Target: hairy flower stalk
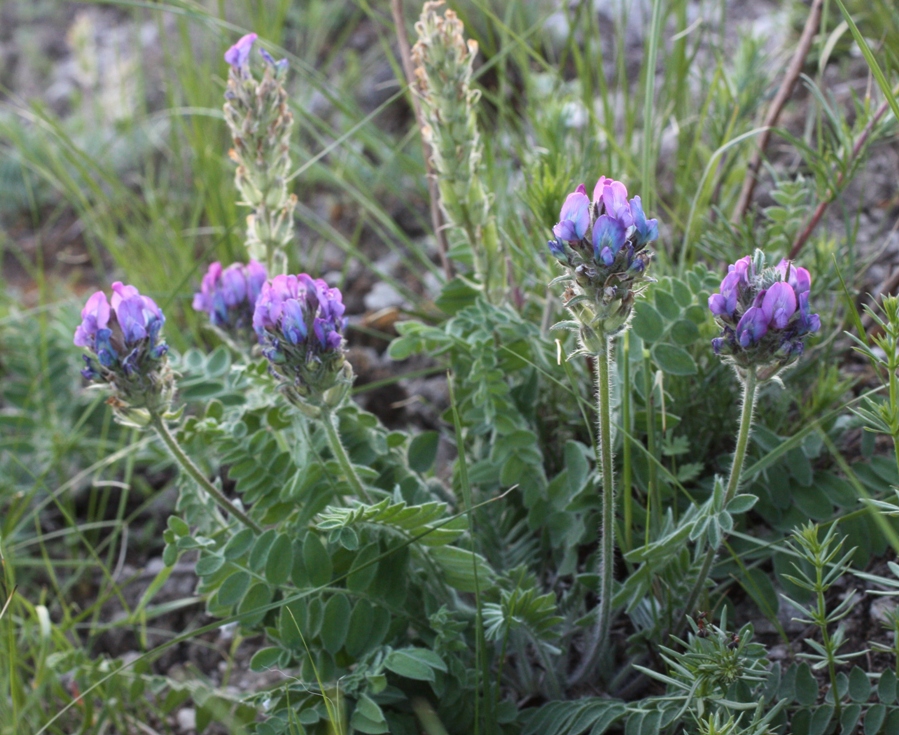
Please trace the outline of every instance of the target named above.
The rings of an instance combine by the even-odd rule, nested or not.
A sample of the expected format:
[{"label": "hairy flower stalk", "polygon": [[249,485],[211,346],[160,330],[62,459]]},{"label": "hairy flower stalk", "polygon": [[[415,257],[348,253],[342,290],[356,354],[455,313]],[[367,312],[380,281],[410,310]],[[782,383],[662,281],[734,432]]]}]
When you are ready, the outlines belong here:
[{"label": "hairy flower stalk", "polygon": [[480,179],[482,150],[476,116],[476,105],[481,95],[471,84],[473,65],[478,49],[477,41],[463,38],[464,25],[451,9],[442,16],[436,10],[444,3],[440,1],[424,3],[419,22],[414,25],[419,39],[412,50],[416,81],[415,91],[420,99],[424,124],[421,132],[432,153],[431,161],[437,176],[441,208],[450,226],[460,232],[473,260],[475,274],[488,299],[495,301],[501,295],[506,283],[506,267],[494,218],[490,212],[491,200]]},{"label": "hairy flower stalk", "polygon": [[332,451],[347,481],[360,499],[370,499],[343,446],[336,425],[334,412],[348,393],[354,378],[351,365],[345,358],[343,331],[346,325],[341,292],[335,288],[329,288],[325,281],[300,274],[296,275],[280,275],[266,282],[256,303],[253,325],[268,361],[271,374],[279,381],[279,389],[289,402],[310,418],[320,420]]},{"label": "hairy flower stalk", "polygon": [[211,325],[225,341],[239,351],[239,346],[245,347],[257,343],[256,335],[252,323],[256,302],[268,277],[264,266],[253,259],[247,264],[235,263],[223,269],[221,263],[216,261],[211,264],[202,280],[200,291],[195,294],[192,305],[194,310],[207,313]]},{"label": "hairy flower stalk", "polygon": [[112,286],[113,295],[108,301],[104,292],[98,291],[89,298],[82,312],[82,321],[74,334],[74,344],[87,349],[90,355],[83,355],[86,365],[81,375],[94,383],[107,385],[113,390],[109,401],[120,423],[137,427],[153,426],[179,464],[221,507],[255,530],[262,530],[210,482],[182,450],[167,428],[166,419],[176,417],[170,411],[174,390],[174,379],[166,357],[168,348],[159,333],[166,319],[153,299],[141,295],[135,287],[116,282]]},{"label": "hairy flower stalk", "polygon": [[626,187],[620,182],[601,176],[594,189],[592,201],[587,195],[585,186],[581,185],[567,198],[562,208],[559,221],[553,228],[554,239],[549,242],[549,250],[566,269],[567,273],[554,281],[567,282],[565,305],[575,320],[558,326],[578,331],[582,353],[594,356],[596,366],[602,493],[602,525],[600,531],[600,598],[596,626],[580,664],[570,680],[575,684],[592,672],[609,640],[615,543],[614,532],[614,514],[615,500],[611,426],[611,388],[610,365],[613,338],[627,329],[635,298],[650,280],[645,273],[652,256],[645,246],[658,238],[657,220],[646,220],[639,197],[628,200]]},{"label": "hairy flower stalk", "polygon": [[229,155],[237,165],[235,182],[244,203],[253,210],[247,218],[247,247],[250,258],[264,263],[270,275],[285,273],[287,268],[286,250],[294,237],[293,212],[297,201],[296,196],[287,192],[287,181],[290,167],[289,144],[294,117],[287,107],[287,95],[283,84],[287,66],[286,60],[275,61],[264,49],[259,49],[263,62],[262,79],[257,79],[252,70],[250,60],[256,34],[247,34],[226,52],[225,60],[230,66],[224,106],[224,115],[234,141]]},{"label": "hairy flower stalk", "polygon": [[[723,499],[724,508],[737,495],[752,425],[752,419],[758,385],[767,380],[777,378],[781,372],[796,362],[803,352],[805,336],[820,330],[820,317],[810,312],[808,300],[811,282],[810,272],[783,259],[775,267],[766,267],[765,255],[758,249],[752,257],[746,256],[730,266],[718,292],[709,297],[709,308],[722,330],[721,335],[712,341],[713,350],[726,362],[733,365],[743,386],[742,410],[733,459]],[[718,549],[709,547],[684,609],[684,614],[691,614],[705,585]]]}]

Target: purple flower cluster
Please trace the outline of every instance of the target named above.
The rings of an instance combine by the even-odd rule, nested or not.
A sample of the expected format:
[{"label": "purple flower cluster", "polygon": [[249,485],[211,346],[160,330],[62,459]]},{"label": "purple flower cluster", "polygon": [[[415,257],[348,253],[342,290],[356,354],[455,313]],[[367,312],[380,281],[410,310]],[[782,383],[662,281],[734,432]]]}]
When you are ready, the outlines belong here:
[{"label": "purple flower cluster", "polygon": [[140,295],[136,287],[116,282],[112,284],[111,304],[102,290],[91,295],[81,313],[82,322],[75,331],[74,345],[88,349],[94,356],[83,355],[87,367],[81,373],[89,380],[108,380],[117,372],[129,379],[141,371],[147,361],[158,361],[167,351],[167,346],[160,338],[159,332],[166,319],[152,298]]},{"label": "purple flower cluster", "polygon": [[[621,182],[602,176],[594,188],[592,201],[587,197],[586,187],[582,184],[567,197],[560,214],[560,222],[552,228],[556,239],[548,243],[551,251],[564,265],[570,265],[572,259],[569,247],[582,251],[592,243],[592,254],[595,265],[606,268],[614,266],[640,271],[644,269],[648,258],[639,257],[640,251],[649,243],[658,238],[658,225],[656,219],[646,220],[640,197],[636,196],[628,201],[626,188]],[[587,233],[592,224],[592,236],[587,239]]]},{"label": "purple flower cluster", "polygon": [[645,278],[643,274],[652,256],[644,247],[658,238],[658,224],[656,219],[646,220],[639,195],[628,200],[627,188],[621,182],[602,176],[594,186],[592,202],[583,183],[567,197],[561,209],[560,220],[553,228],[555,239],[548,242],[551,253],[568,268],[572,279],[593,304],[603,331],[611,335],[623,328],[631,308],[636,284]]},{"label": "purple flower cluster", "polygon": [[284,385],[304,398],[319,395],[333,386],[344,363],[343,337],[342,333],[346,325],[345,310],[341,293],[337,288],[329,288],[324,280],[312,278],[306,274],[293,275],[280,275],[266,282],[256,303],[253,324],[273,373],[284,381]]},{"label": "purple flower cluster", "polygon": [[264,266],[255,260],[251,260],[248,264],[235,263],[224,269],[220,262],[212,262],[202,280],[200,291],[195,294],[192,305],[195,310],[206,312],[213,326],[225,331],[230,337],[249,337],[252,333],[252,321],[256,302],[267,279],[267,274]]},{"label": "purple flower cluster", "polygon": [[804,349],[803,339],[806,335],[820,330],[820,317],[809,312],[809,297],[811,280],[809,272],[787,260],[782,260],[772,268],[765,268],[764,255],[758,251],[754,257],[747,256],[730,265],[718,292],[709,297],[709,308],[722,328],[722,335],[712,341],[714,351],[729,358],[740,367],[769,366],[779,369],[799,357]]}]

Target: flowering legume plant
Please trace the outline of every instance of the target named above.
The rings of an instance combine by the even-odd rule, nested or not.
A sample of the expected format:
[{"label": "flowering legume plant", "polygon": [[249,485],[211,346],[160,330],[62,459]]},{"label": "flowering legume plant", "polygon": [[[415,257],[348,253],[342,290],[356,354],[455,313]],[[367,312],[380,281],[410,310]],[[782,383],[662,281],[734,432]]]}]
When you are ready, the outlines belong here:
[{"label": "flowering legume plant", "polygon": [[[392,431],[353,401],[353,324],[340,289],[295,242],[287,62],[275,60],[250,33],[229,49],[225,108],[240,203],[248,208],[245,262],[209,264],[192,301],[220,345],[211,352],[169,350],[162,331],[173,329],[154,300],[119,281],[87,298],[73,342],[84,350],[84,379],[108,394],[107,404],[120,424],[154,432],[180,470],[178,505],[164,532],[166,570],[189,561],[209,616],[261,641],[249,665],[275,682],[232,701],[195,696],[204,723],[228,713],[233,732],[564,735],[614,733],[801,733],[897,731],[896,675],[857,668],[842,625],[852,606],[827,595],[853,568],[852,548],[871,528],[799,524],[795,513],[826,521],[813,494],[826,492],[837,506],[858,499],[819,457],[838,431],[830,416],[786,438],[755,415],[786,388],[827,327],[817,310],[823,281],[779,248],[785,214],[772,208],[758,238],[709,226],[705,250],[714,253],[725,230],[729,256],[742,255],[729,268],[672,262],[663,206],[646,212],[629,168],[603,171],[590,195],[580,176],[529,181],[530,212],[551,211],[521,243],[507,233],[493,208],[472,80],[478,44],[465,41],[460,18],[429,1],[419,21],[411,90],[419,97],[421,130],[437,184],[432,212],[450,247],[439,252],[446,276],[433,306],[398,324],[388,353],[396,362],[415,356],[447,372],[448,395],[437,432]],[[856,345],[885,375],[890,399],[862,403],[851,420],[897,439],[899,306],[885,301],[880,351],[860,336]],[[781,667],[755,633],[762,619],[783,630],[778,586],[810,632],[795,661]],[[876,496],[870,507],[898,515],[895,504]],[[787,183],[776,201],[799,201]],[[811,671],[827,670],[821,685]]]}]

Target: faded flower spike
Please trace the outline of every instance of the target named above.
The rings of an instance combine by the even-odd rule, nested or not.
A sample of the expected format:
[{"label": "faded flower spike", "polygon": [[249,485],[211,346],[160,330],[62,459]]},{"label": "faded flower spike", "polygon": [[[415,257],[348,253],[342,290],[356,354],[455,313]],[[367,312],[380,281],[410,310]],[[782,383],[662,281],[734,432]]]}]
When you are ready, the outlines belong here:
[{"label": "faded flower spike", "polygon": [[212,262],[202,280],[200,291],[195,294],[192,305],[195,310],[206,312],[212,325],[240,344],[246,344],[255,341],[252,323],[256,302],[267,279],[267,274],[264,266],[255,260],[251,260],[247,265],[236,263],[223,270],[221,262]]},{"label": "faded flower spike", "polygon": [[712,340],[713,351],[741,369],[758,368],[760,380],[770,378],[795,361],[803,353],[805,336],[820,330],[820,317],[809,310],[810,274],[805,268],[794,266],[791,261],[781,260],[775,267],[766,267],[764,254],[757,250],[754,256],[746,256],[730,266],[718,292],[709,297],[709,308],[722,330],[721,336]]},{"label": "faded flower spike", "polygon": [[74,344],[87,349],[90,354],[82,356],[87,366],[81,373],[89,381],[108,384],[114,391],[109,403],[116,409],[119,419],[126,423],[142,426],[147,424],[151,413],[163,413],[168,411],[174,389],[171,373],[165,356],[168,348],[159,333],[166,319],[156,303],[148,297],[140,295],[135,287],[117,282],[112,284],[113,295],[109,301],[103,291],[97,291],[90,297],[82,311],[82,322],[75,331]]},{"label": "faded flower spike", "polygon": [[553,228],[555,239],[548,242],[550,251],[568,270],[568,275],[562,278],[573,282],[566,295],[566,304],[582,325],[582,339],[589,340],[590,331],[609,338],[623,330],[630,315],[635,295],[640,291],[639,283],[649,281],[644,272],[652,254],[644,248],[659,237],[657,219],[646,220],[639,196],[628,200],[627,190],[621,182],[602,176],[596,184],[591,201],[583,184],[567,197],[561,209],[560,220]]},{"label": "faded flower spike", "polygon": [[264,64],[260,80],[254,76],[250,63],[251,50],[257,36],[248,33],[226,52],[225,59],[231,66],[225,96],[224,115],[233,139],[233,147],[229,155],[237,165],[235,182],[241,196],[241,203],[250,207],[252,211],[248,217],[246,245],[251,258],[263,263],[270,275],[286,272],[286,249],[292,244],[294,231],[293,214],[297,198],[288,192],[287,183],[290,167],[289,148],[293,117],[287,105],[287,95],[282,81],[287,67],[286,60],[275,61],[267,51],[260,49]]},{"label": "faded flower spike", "polygon": [[310,406],[333,408],[339,404],[353,380],[351,365],[345,360],[342,334],[346,324],[341,292],[335,288],[329,288],[325,281],[312,278],[306,274],[280,275],[265,283],[256,304],[253,323],[273,375],[281,380],[280,388],[292,403],[305,410]]}]

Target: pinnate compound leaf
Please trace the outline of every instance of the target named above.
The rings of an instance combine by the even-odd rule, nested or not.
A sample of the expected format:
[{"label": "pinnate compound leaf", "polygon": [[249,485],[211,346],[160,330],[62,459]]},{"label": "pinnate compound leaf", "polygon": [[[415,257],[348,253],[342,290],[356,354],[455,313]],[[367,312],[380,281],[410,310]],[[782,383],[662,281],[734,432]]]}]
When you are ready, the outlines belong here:
[{"label": "pinnate compound leaf", "polygon": [[897,678],[892,669],[886,669],[881,675],[877,690],[878,698],[882,704],[889,705],[895,701],[897,692]]},{"label": "pinnate compound leaf", "polygon": [[726,510],[732,515],[738,515],[747,512],[752,509],[759,499],[756,495],[746,493],[737,495],[728,504]]},{"label": "pinnate compound leaf", "polygon": [[658,343],[652,349],[652,356],[659,368],[666,374],[684,376],[697,374],[698,369],[691,355],[685,349],[666,343]]},{"label": "pinnate compound leaf", "polygon": [[251,659],[250,664],[250,670],[257,672],[264,671],[275,666],[281,654],[282,649],[275,647],[267,647],[256,652]]},{"label": "pinnate compound leaf", "polygon": [[854,666],[849,675],[849,696],[855,702],[862,703],[868,700],[871,693],[871,686],[867,676],[859,666]]},{"label": "pinnate compound leaf", "polygon": [[320,634],[323,645],[328,652],[335,654],[343,647],[349,627],[351,612],[350,604],[345,595],[339,593],[333,595],[324,606],[323,619]]},{"label": "pinnate compound leaf", "polygon": [[407,648],[392,651],[385,659],[384,666],[389,670],[405,678],[424,681],[434,681],[436,677],[434,671],[439,670],[445,672],[447,668],[442,659],[435,653],[429,649],[415,648]]},{"label": "pinnate compound leaf", "polygon": [[868,709],[865,715],[864,722],[864,729],[865,735],[878,735],[886,717],[887,709],[885,705],[881,704],[875,704]]},{"label": "pinnate compound leaf", "polygon": [[816,701],[818,696],[819,690],[818,684],[807,663],[801,663],[797,669],[795,683],[795,697],[797,702],[804,707],[811,707]]},{"label": "pinnate compound leaf", "polygon": [[286,582],[291,572],[293,564],[293,555],[292,542],[286,534],[278,534],[271,546],[265,566],[265,578],[273,587],[279,587]]},{"label": "pinnate compound leaf", "polygon": [[660,339],[664,331],[664,322],[658,311],[650,304],[645,300],[638,300],[634,307],[634,316],[631,324],[631,328],[645,343],[650,344]]}]

